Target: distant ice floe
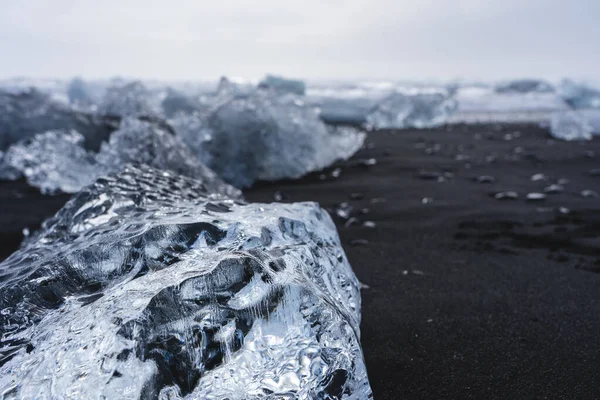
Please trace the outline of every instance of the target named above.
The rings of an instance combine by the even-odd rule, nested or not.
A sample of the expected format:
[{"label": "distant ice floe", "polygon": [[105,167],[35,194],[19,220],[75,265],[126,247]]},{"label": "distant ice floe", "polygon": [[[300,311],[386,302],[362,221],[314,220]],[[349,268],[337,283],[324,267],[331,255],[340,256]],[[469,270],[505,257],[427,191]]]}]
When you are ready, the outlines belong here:
[{"label": "distant ice floe", "polygon": [[319,118],[315,110],[307,106],[301,98],[293,95],[279,95],[271,90],[258,89],[250,94],[221,98],[221,103],[206,115],[181,115],[169,121],[175,130],[200,158],[222,178],[237,187],[246,187],[259,180],[268,181],[290,178],[298,178],[309,172],[325,168],[337,160],[346,159],[355,153],[362,145],[365,137],[364,133],[352,128],[335,128],[326,126]]},{"label": "distant ice floe", "polygon": [[306,86],[303,80],[299,80],[289,79],[278,76],[271,75],[267,75],[259,84],[259,88],[266,88],[282,94],[289,93],[301,96],[305,95],[306,90]]},{"label": "distant ice floe", "polygon": [[522,94],[529,93],[551,93],[555,91],[554,86],[548,82],[543,80],[535,79],[518,79],[516,80],[508,81],[499,83],[495,87],[495,91],[498,93],[518,93]]},{"label": "distant ice floe", "polygon": [[98,109],[99,113],[108,115],[127,116],[157,116],[161,114],[160,103],[160,99],[153,96],[143,83],[139,81],[135,81],[122,84],[116,84],[107,88],[103,98],[100,103]]}]

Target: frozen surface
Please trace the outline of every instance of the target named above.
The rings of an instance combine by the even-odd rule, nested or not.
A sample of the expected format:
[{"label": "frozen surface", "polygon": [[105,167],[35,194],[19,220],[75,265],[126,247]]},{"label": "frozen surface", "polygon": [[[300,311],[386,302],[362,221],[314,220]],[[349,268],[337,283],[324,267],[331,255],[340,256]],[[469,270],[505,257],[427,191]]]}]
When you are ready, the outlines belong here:
[{"label": "frozen surface", "polygon": [[35,399],[67,398],[80,399],[305,399],[372,399],[359,341],[360,301],[359,284],[347,260],[330,217],[314,203],[278,204],[247,204],[206,190],[211,182],[191,180],[148,168],[128,168],[121,174],[104,178],[79,193],[16,253],[0,264],[0,391],[6,398]]},{"label": "frozen surface", "polygon": [[73,193],[94,182],[99,176],[118,171],[129,163],[145,164],[191,177],[206,179],[212,182],[218,181],[215,174],[203,165],[181,140],[165,127],[154,122],[140,120],[133,118],[125,118],[119,127],[101,147],[97,153],[86,150],[83,145],[84,137],[75,131],[51,131],[40,134],[31,139],[13,146],[5,153],[2,171],[10,168],[21,172],[32,186],[39,187],[43,193],[53,193],[58,191]]},{"label": "frozen surface", "polygon": [[398,92],[392,94],[380,102],[374,110],[367,116],[367,124],[372,127],[377,129],[394,128],[426,128],[439,125],[447,122],[449,117],[457,110],[457,103],[449,93],[441,92],[402,93]]},{"label": "frozen surface", "polygon": [[568,111],[566,112],[555,113],[552,117],[550,127],[550,131],[552,136],[558,139],[570,141],[577,140],[591,140],[593,129],[588,120],[579,113],[575,111]]},{"label": "frozen surface", "polygon": [[258,180],[270,181],[288,178],[298,178],[309,172],[325,168],[337,160],[349,158],[361,147],[364,140],[364,134],[353,129],[327,127],[319,118],[317,113],[296,96],[290,95],[280,96],[269,90],[257,90],[251,94],[232,96],[225,99],[207,115],[189,115],[169,120],[176,131],[204,162],[226,181],[237,187],[246,187]]},{"label": "frozen surface", "polygon": [[306,90],[306,86],[304,82],[300,80],[289,79],[278,76],[268,75],[259,83],[259,87],[271,89],[279,93],[289,93],[301,96],[305,94]]},{"label": "frozen surface", "polygon": [[0,91],[0,150],[5,150],[14,143],[43,132],[50,130],[77,130],[84,138],[86,148],[98,150],[101,142],[106,139],[113,130],[118,122],[110,118],[83,113],[72,109],[66,105],[54,101],[47,95],[35,89],[30,89],[16,93]]}]

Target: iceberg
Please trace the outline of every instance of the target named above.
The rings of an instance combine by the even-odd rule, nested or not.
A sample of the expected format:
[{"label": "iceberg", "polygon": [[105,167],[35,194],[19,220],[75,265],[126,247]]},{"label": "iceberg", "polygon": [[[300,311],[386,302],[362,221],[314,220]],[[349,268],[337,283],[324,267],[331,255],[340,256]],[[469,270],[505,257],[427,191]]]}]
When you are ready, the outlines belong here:
[{"label": "iceberg", "polygon": [[162,100],[161,105],[162,111],[165,116],[170,118],[180,113],[189,114],[202,110],[204,107],[200,102],[173,89],[168,88],[165,98]]},{"label": "iceberg", "polygon": [[4,151],[12,144],[49,130],[77,130],[84,138],[84,146],[91,150],[98,150],[101,143],[107,139],[111,132],[118,128],[118,119],[79,112],[61,103],[54,101],[47,95],[35,89],[14,93],[0,91],[0,150]]},{"label": "iceberg", "polygon": [[412,94],[396,92],[381,101],[367,117],[367,125],[372,128],[381,129],[425,128],[437,126],[447,122],[449,117],[456,111],[458,105],[454,98],[447,92],[442,91],[434,92],[424,92],[426,91]]},{"label": "iceberg", "polygon": [[552,136],[558,139],[569,141],[582,140],[591,140],[593,129],[588,120],[579,113],[575,111],[568,111],[566,112],[560,112],[553,114],[550,124],[550,132]]},{"label": "iceberg", "polygon": [[325,168],[337,160],[350,158],[362,145],[365,137],[364,133],[352,128],[340,128],[328,127],[320,120],[316,111],[308,106],[299,98],[293,95],[278,95],[270,90],[258,90],[248,95],[238,95],[220,98],[220,103],[206,115],[200,113],[179,116],[168,121],[176,131],[200,159],[226,181],[237,187],[246,187],[259,180],[271,181],[289,178],[299,178],[307,173]]},{"label": "iceberg", "polygon": [[[163,125],[130,117],[121,122],[120,126],[100,148],[98,152],[89,151],[84,146],[84,137],[76,131],[50,131],[37,135],[31,139],[21,142],[10,147],[4,156],[2,171],[20,171],[31,185],[39,188],[44,193],[53,193],[60,192],[73,193],[92,183],[100,176],[118,171],[128,164],[145,164],[168,171],[195,178],[202,178],[211,182],[218,181],[216,175],[199,161],[182,141]],[[233,195],[238,191],[229,193]]]},{"label": "iceberg", "polygon": [[278,93],[289,93],[301,96],[305,94],[306,90],[306,86],[304,82],[300,80],[294,80],[272,75],[267,75],[259,84],[259,88],[265,88],[270,89]]},{"label": "iceberg", "polygon": [[362,400],[372,397],[359,340],[360,300],[359,284],[345,255],[331,217],[315,203],[275,204],[251,204],[206,189],[221,183],[190,179],[146,167],[127,167],[122,173],[102,178],[76,195],[14,254],[0,264],[0,391],[6,398],[157,399],[217,400],[292,399],[333,399]]}]

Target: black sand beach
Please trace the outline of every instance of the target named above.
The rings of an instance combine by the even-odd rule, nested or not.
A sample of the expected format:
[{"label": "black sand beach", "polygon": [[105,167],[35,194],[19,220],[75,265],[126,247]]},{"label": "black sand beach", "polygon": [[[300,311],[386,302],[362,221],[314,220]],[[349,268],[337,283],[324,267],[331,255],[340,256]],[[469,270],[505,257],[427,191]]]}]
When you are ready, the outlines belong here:
[{"label": "black sand beach", "polygon": [[[349,260],[361,281],[368,286],[363,292],[362,343],[375,399],[600,399],[600,199],[584,190],[600,192],[600,142],[568,143],[550,140],[545,130],[534,126],[502,125],[480,125],[422,130],[371,132],[366,147],[350,160],[297,181],[262,184],[244,192],[248,201],[317,201],[334,215],[342,202],[348,203],[335,218]],[[43,196],[23,182],[0,182],[0,260],[18,248],[23,228],[33,229],[62,206],[69,196]],[[563,192],[548,194],[545,200],[529,201],[524,197],[531,192],[539,192],[562,179]],[[516,191],[519,198],[497,200],[494,193]]]}]

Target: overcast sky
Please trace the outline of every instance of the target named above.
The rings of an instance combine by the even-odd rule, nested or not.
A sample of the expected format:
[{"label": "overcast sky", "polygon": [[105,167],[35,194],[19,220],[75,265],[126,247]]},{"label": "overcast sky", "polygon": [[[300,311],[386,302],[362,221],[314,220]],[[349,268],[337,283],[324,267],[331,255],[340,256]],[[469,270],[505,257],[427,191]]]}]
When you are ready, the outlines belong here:
[{"label": "overcast sky", "polygon": [[494,79],[533,76],[555,79],[565,76],[595,80],[600,79],[600,0],[256,0],[0,0],[0,76],[70,77],[77,74],[91,78],[119,76],[175,80],[211,78],[223,75],[257,78],[269,72],[304,78],[345,79]]}]

